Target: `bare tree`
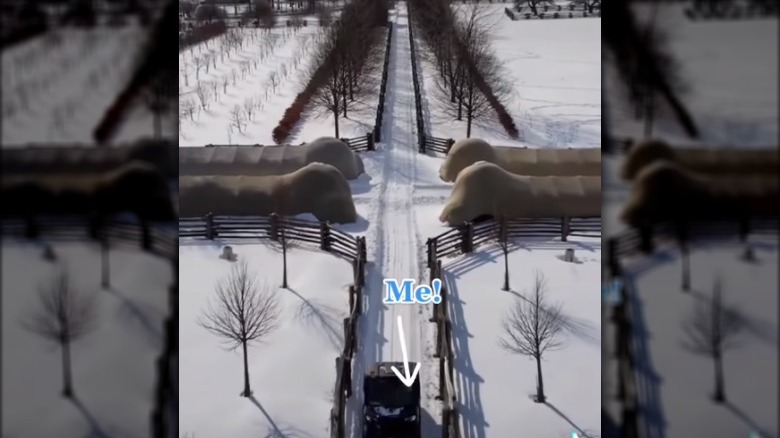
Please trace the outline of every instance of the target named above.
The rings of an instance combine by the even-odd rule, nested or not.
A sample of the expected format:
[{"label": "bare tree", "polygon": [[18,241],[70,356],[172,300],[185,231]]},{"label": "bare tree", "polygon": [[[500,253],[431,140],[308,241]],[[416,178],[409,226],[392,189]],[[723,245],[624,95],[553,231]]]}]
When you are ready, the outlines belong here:
[{"label": "bare tree", "polygon": [[546,399],[544,390],[541,361],[545,353],[559,348],[563,344],[557,339],[564,326],[560,305],[545,305],[546,282],[542,273],[537,270],[531,297],[518,299],[514,307],[503,321],[503,328],[506,336],[500,340],[500,345],[508,351],[535,359],[537,367],[537,391],[535,402],[544,403]]},{"label": "bare tree", "polygon": [[215,302],[211,302],[198,320],[199,325],[220,338],[231,352],[241,347],[243,351],[244,373],[244,388],[240,396],[248,397],[252,394],[249,380],[248,345],[254,342],[259,342],[276,328],[280,317],[280,309],[275,296],[269,288],[265,287],[261,288],[257,283],[255,276],[250,274],[246,262],[242,261],[233,266],[231,273],[224,278],[219,280],[215,286]]},{"label": "bare tree", "polygon": [[249,121],[251,119],[257,104],[254,98],[250,97],[248,97],[244,100],[243,107]]},{"label": "bare tree", "polygon": [[41,286],[39,293],[40,307],[22,322],[24,328],[48,341],[54,342],[60,346],[62,355],[63,388],[62,395],[69,398],[74,395],[73,383],[71,367],[71,344],[85,336],[94,329],[97,321],[96,302],[93,296],[87,295],[77,291],[71,281],[67,268],[61,267],[47,283]]},{"label": "bare tree", "polygon": [[211,89],[207,87],[203,82],[199,82],[196,89],[196,94],[203,110],[207,110],[210,101],[211,95]]},{"label": "bare tree", "polygon": [[601,1],[599,0],[575,0],[574,3],[577,4],[582,4],[583,8],[587,10],[589,14],[593,14],[595,6],[596,7],[600,7],[601,5]]},{"label": "bare tree", "polygon": [[527,3],[531,10],[533,14],[534,15],[538,15],[538,8],[539,6],[543,6],[545,4],[549,5],[553,3],[552,1],[548,0],[527,0]]},{"label": "bare tree", "polygon": [[231,125],[237,129],[239,133],[243,133],[244,125],[243,111],[241,105],[235,104],[231,111]]},{"label": "bare tree", "polygon": [[725,401],[725,395],[723,369],[723,352],[738,346],[738,336],[743,328],[743,320],[737,311],[724,305],[722,297],[722,282],[720,278],[716,278],[710,302],[701,302],[697,303],[690,315],[683,323],[685,338],[682,346],[695,354],[711,357],[714,361],[715,375],[715,390],[712,398],[719,403]]}]

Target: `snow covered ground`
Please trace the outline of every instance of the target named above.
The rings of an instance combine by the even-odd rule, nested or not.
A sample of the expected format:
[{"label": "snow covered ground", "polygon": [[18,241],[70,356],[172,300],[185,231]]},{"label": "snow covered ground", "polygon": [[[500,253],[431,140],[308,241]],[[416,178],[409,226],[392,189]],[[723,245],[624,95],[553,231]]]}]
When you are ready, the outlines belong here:
[{"label": "snow covered ground", "polygon": [[[628,260],[626,266],[634,285],[631,296],[635,309],[632,320],[638,331],[635,339],[638,367],[637,376],[640,392],[640,433],[649,436],[747,436],[751,429],[761,436],[777,436],[777,247],[775,235],[757,246],[758,263],[748,264],[738,260],[739,246],[726,242],[709,242],[696,248],[691,255],[692,293],[680,291],[680,265],[678,251],[664,250],[649,258]],[[656,120],[653,136],[681,144],[701,143],[717,147],[777,147],[777,59],[777,19],[760,19],[725,21],[690,21],[683,16],[684,4],[665,4],[659,7],[644,5],[637,6],[638,15],[647,21],[655,15],[658,28],[667,35],[669,51],[679,60],[681,78],[687,87],[683,98],[702,132],[701,142],[687,139],[675,122],[666,117]],[[683,350],[680,345],[683,338],[681,324],[696,302],[710,296],[716,272],[722,276],[726,301],[735,304],[749,322],[740,340],[740,348],[725,354],[726,393],[731,399],[731,406],[717,406],[709,399],[714,383],[712,362]],[[617,218],[631,188],[617,176],[623,159],[605,156],[604,195],[604,232],[614,236],[627,228]],[[637,138],[643,135],[642,121],[631,120],[632,111],[626,103],[611,66],[604,69],[612,136]],[[606,378],[603,393],[607,409],[614,409],[615,369]],[[614,350],[613,337],[604,333],[605,350]]]},{"label": "snow covered ground", "polygon": [[[778,52],[777,44],[778,20],[772,18],[728,21],[690,21],[683,14],[686,4],[666,3],[659,7],[641,5],[635,8],[640,18],[649,23],[655,13],[657,26],[667,36],[669,52],[678,60],[681,78],[686,89],[684,100],[703,134],[701,142],[712,145],[755,146],[776,147],[778,139]],[[642,137],[643,123],[630,119],[633,112],[625,103],[620,85],[615,79],[613,68],[606,68],[604,74],[611,121],[615,137]],[[682,143],[690,143],[677,124],[667,118],[656,121],[655,135]]]},{"label": "snow covered ground", "polygon": [[[484,4],[486,23],[491,24],[492,44],[498,58],[504,65],[507,79],[513,86],[513,93],[505,104],[522,136],[517,140],[510,139],[502,127],[495,120],[475,121],[471,137],[482,138],[494,145],[544,147],[598,147],[601,143],[601,18],[551,20],[512,21],[504,13],[505,4]],[[435,81],[435,68],[429,63],[424,61],[421,65],[424,78],[423,93],[427,101],[430,135],[438,137],[465,138],[467,123],[457,121],[446,115],[437,101],[438,90]],[[463,5],[464,10],[473,5]]]},{"label": "snow covered ground", "polygon": [[24,328],[22,322],[40,307],[38,291],[55,271],[55,265],[44,260],[40,246],[3,239],[2,252],[2,338],[3,357],[2,380],[3,437],[101,436],[122,437],[148,436],[157,378],[156,365],[163,343],[163,321],[168,312],[167,290],[172,281],[169,261],[135,250],[115,249],[110,254],[112,290],[100,290],[100,251],[94,243],[54,243],[53,247],[61,262],[68,267],[73,282],[80,292],[96,297],[97,317],[95,329],[72,347],[72,365],[76,402],[62,398],[62,374],[60,349],[47,343]]},{"label": "snow covered ground", "polygon": [[[719,436],[749,436],[751,431],[762,437],[778,437],[777,419],[778,405],[778,326],[777,322],[778,288],[777,268],[778,264],[777,239],[771,236],[756,243],[757,262],[752,264],[739,261],[741,246],[736,244],[705,244],[697,248],[691,255],[691,292],[683,292],[680,287],[681,265],[676,252],[656,255],[653,262],[629,271],[629,278],[634,278],[631,298],[634,311],[631,317],[635,332],[634,345],[638,361],[637,378],[641,413],[640,432],[645,436],[710,436],[716,431]],[[737,347],[724,353],[725,387],[728,404],[717,405],[710,399],[714,388],[714,368],[712,359],[691,353],[681,345],[687,339],[682,325],[691,321],[690,314],[696,305],[708,304],[717,274],[722,278],[724,303],[735,308],[746,322],[737,339]]]},{"label": "snow covered ground", "polygon": [[[179,136],[180,146],[202,146],[206,144],[252,144],[273,145],[272,131],[309,79],[310,59],[316,46],[316,36],[321,29],[317,25],[298,28],[276,27],[269,30],[250,28],[230,30],[243,36],[244,44],[241,48],[231,51],[222,58],[221,49],[225,37],[220,37],[186,50],[179,55],[181,96],[180,108],[195,107],[193,118],[185,117]],[[351,138],[364,135],[373,130],[378,94],[379,77],[382,69],[377,69],[377,92],[351,109],[348,118],[340,118],[339,138]],[[321,137],[335,135],[333,117],[309,111],[285,143],[295,144]],[[202,108],[201,96],[197,91],[198,83],[207,89],[207,109]],[[216,56],[215,67],[197,67],[210,56]],[[243,123],[240,132],[235,122],[234,111],[238,111]],[[251,118],[246,116],[245,105],[253,104],[254,114]]]},{"label": "snow covered ground", "polygon": [[[138,53],[145,39],[147,30],[130,21],[125,27],[99,27],[91,29],[60,28],[5,50],[2,54],[2,143],[4,147],[38,143],[56,144],[93,143],[92,133],[109,107],[127,83],[133,71]],[[153,136],[151,119],[148,123],[130,124],[133,129],[124,129],[118,140],[126,141]],[[147,111],[139,108],[139,118],[151,118]]]},{"label": "snow covered ground", "polygon": [[[359,318],[358,347],[353,360],[353,397],[349,400],[347,416],[350,436],[359,436],[362,420],[362,375],[375,362],[402,360],[395,318],[402,316],[410,361],[421,361],[422,419],[423,437],[441,437],[441,402],[434,399],[439,392],[437,363],[433,358],[435,327],[429,321],[433,309],[427,305],[386,305],[382,303],[384,278],[412,278],[426,283],[425,240],[449,230],[437,220],[452,187],[437,176],[443,159],[417,153],[407,5],[399,1],[389,15],[394,24],[382,141],[375,151],[361,154],[367,174],[350,183],[359,217],[357,223],[337,226],[345,231],[366,237],[368,258],[363,315]],[[594,402],[599,386],[598,334],[600,301],[596,294],[600,275],[598,242],[576,244],[583,263],[568,265],[554,257],[563,253],[563,247],[520,249],[512,253],[514,286],[521,292],[521,276],[536,266],[548,273],[554,298],[564,300],[572,320],[580,323],[580,338],[572,335],[567,348],[551,357],[549,380],[550,401],[560,412],[533,403],[525,396],[534,386],[534,371],[508,373],[523,366],[524,361],[498,350],[496,326],[515,296],[505,292],[505,299],[478,301],[468,294],[484,291],[499,269],[490,263],[465,271],[464,265],[481,264],[484,251],[447,263],[457,274],[458,319],[475,337],[468,340],[468,349],[458,351],[458,388],[466,426],[472,427],[471,437],[515,435],[519,420],[532,436],[569,436],[577,427],[587,432],[599,429],[598,411]],[[258,399],[267,414],[255,412],[251,402],[240,398],[240,357],[220,351],[211,336],[193,323],[217,274],[226,272],[228,264],[217,259],[219,247],[185,243],[181,248],[182,278],[182,379],[182,431],[200,434],[234,436],[295,426],[300,436],[325,436],[334,378],[333,361],[339,349],[305,331],[299,322],[291,321],[263,345],[252,351],[251,374]],[[270,72],[281,67],[276,60],[291,56],[307,33],[305,28],[293,37],[277,36],[279,47],[245,79],[228,86],[223,103],[213,104],[210,113],[200,113],[201,122],[185,122],[180,144],[228,143],[229,107],[261,92]],[[333,256],[297,249],[293,254],[305,259],[306,272],[291,272],[293,286],[306,299],[318,297],[336,310],[338,319],[346,316],[347,298],[345,290],[352,272]],[[275,95],[270,94],[245,140],[232,135],[232,143],[271,143],[271,131],[300,85],[291,80],[283,83]],[[278,283],[279,255],[266,247],[234,244],[239,257],[246,258],[265,277]],[[212,80],[240,66],[241,60],[259,59],[262,45],[254,43],[218,62],[215,70],[200,73],[202,80]],[[324,120],[319,128],[308,118],[295,138],[295,142],[331,133],[331,120]],[[481,388],[466,385],[471,371],[485,381]],[[294,367],[266,360],[281,355],[296,363]],[[289,293],[279,290],[287,306],[301,305]],[[195,85],[193,70],[188,73],[190,98],[197,99],[192,90]],[[567,374],[566,362],[576,361],[579,372]],[[592,146],[598,142],[572,141],[570,146]],[[593,135],[598,136],[599,122],[593,122]],[[571,376],[593,376],[575,382]],[[555,90],[548,100],[561,99]],[[452,125],[441,124],[443,131],[452,130]],[[274,29],[270,35],[281,35],[282,29]],[[581,339],[583,333],[592,335],[588,341]],[[180,55],[191,61],[192,52]],[[561,415],[576,423],[574,428]],[[548,146],[543,140],[534,146]],[[569,289],[576,282],[577,291]]]},{"label": "snow covered ground", "polygon": [[288,251],[288,289],[281,289],[282,265],[278,248],[256,243],[230,242],[239,258],[247,261],[250,271],[254,272],[259,283],[273,289],[281,309],[280,326],[259,344],[249,349],[249,372],[255,401],[238,396],[243,388],[242,353],[225,351],[218,339],[195,322],[213,293],[215,282],[230,272],[232,263],[218,258],[222,250],[219,244],[183,241],[180,247],[180,380],[180,430],[198,437],[225,436],[237,437],[260,436],[290,436],[309,438],[328,436],[329,418],[336,375],[334,359],[339,355],[344,346],[342,321],[348,314],[348,287],[352,282],[352,270],[349,263],[330,254],[300,247]]},{"label": "snow covered ground", "polygon": [[[504,268],[503,254],[497,245],[484,246],[468,256],[442,260],[448,287],[455,356],[455,386],[458,399],[456,406],[461,418],[461,430],[464,437],[504,437],[521,435],[532,437],[570,437],[574,431],[583,436],[600,436],[601,424],[600,407],[595,403],[601,393],[600,288],[601,242],[595,238],[571,239],[569,243],[552,241],[515,242],[515,249],[509,254],[510,292],[502,291]],[[502,328],[503,317],[517,301],[531,296],[535,271],[541,272],[547,280],[547,301],[561,304],[565,324],[562,349],[547,353],[542,365],[547,405],[534,403],[531,399],[536,387],[536,366],[533,360],[507,352],[498,343],[505,333]],[[561,260],[565,248],[574,248],[578,263],[571,263]]]}]

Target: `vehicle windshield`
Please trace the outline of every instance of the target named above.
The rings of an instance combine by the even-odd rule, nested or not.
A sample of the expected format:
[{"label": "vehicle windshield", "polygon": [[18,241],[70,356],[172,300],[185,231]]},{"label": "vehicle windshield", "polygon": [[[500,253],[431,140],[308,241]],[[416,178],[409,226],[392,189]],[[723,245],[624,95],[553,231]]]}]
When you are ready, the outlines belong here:
[{"label": "vehicle windshield", "polygon": [[389,377],[375,378],[377,377],[367,380],[365,399],[367,404],[377,406],[396,407],[414,405],[418,403],[415,399],[415,390],[416,384],[411,387],[407,387],[394,377]]}]

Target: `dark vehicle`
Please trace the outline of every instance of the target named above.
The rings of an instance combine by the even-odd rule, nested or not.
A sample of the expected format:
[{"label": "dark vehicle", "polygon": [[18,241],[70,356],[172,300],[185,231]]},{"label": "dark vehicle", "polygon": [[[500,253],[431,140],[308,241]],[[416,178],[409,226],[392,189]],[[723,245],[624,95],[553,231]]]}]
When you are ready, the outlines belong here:
[{"label": "dark vehicle", "polygon": [[[367,374],[364,379],[363,438],[420,438],[420,389],[419,378],[416,379],[410,388],[401,382],[392,370],[393,365],[399,370],[403,370],[403,362],[383,362],[375,365]],[[410,362],[409,369],[416,367],[416,363]]]}]

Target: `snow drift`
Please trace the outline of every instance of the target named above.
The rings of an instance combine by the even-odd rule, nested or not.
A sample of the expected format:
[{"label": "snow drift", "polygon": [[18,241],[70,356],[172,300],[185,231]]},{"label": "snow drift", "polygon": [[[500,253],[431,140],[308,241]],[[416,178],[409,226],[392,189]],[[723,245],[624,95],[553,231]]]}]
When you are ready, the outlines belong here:
[{"label": "snow drift", "polygon": [[601,148],[582,148],[550,149],[519,147],[509,147],[493,146],[483,140],[475,138],[467,138],[454,143],[439,171],[441,179],[448,182],[454,181],[461,170],[479,161],[484,161],[496,164],[509,172],[520,175],[537,176],[601,176]]},{"label": "snow drift", "polygon": [[526,176],[513,174],[492,163],[480,161],[462,170],[456,179],[451,196],[440,216],[440,220],[454,226],[487,215],[495,217],[503,216],[508,219],[525,218],[580,217],[599,217],[601,213],[601,176]]},{"label": "snow drift", "polygon": [[85,215],[97,214],[102,215],[130,212],[134,213],[140,218],[151,220],[172,221],[176,216],[166,177],[150,164],[141,162],[131,162],[117,169],[107,172],[46,174],[34,173],[5,175],[2,182],[3,213],[12,216],[58,215],[62,214]]},{"label": "snow drift", "polygon": [[235,216],[265,216],[275,212],[288,215],[311,213],[319,220],[337,223],[354,223],[358,218],[352,198],[349,183],[338,169],[330,165],[319,163],[312,163],[296,171],[285,175],[255,176],[215,175],[203,176],[181,176],[179,182],[179,205],[181,217],[199,217],[207,214]]},{"label": "snow drift", "polygon": [[3,174],[62,173],[104,172],[114,170],[131,161],[140,161],[150,164],[166,175],[172,177],[178,175],[178,168],[175,158],[178,149],[177,145],[169,142],[161,141],[143,140],[131,145],[112,147],[98,147],[90,145],[56,146],[43,146],[33,145],[23,148],[3,149],[2,170]]},{"label": "snow drift", "polygon": [[755,176],[735,175],[719,177],[691,172],[679,163],[663,160],[648,165],[636,176],[633,193],[621,214],[621,219],[629,225],[637,226],[644,222],[650,223],[683,219],[719,219],[724,218],[777,216],[780,211],[776,202],[780,185],[780,180],[777,175],[759,175]]},{"label": "snow drift", "polygon": [[780,166],[780,158],[776,149],[725,149],[693,148],[689,147],[681,148],[674,148],[661,140],[652,140],[638,143],[629,150],[622,169],[622,177],[626,180],[632,180],[646,167],[655,162],[663,160],[679,163],[693,171],[711,174],[732,174],[736,175],[765,174],[777,174]]},{"label": "snow drift", "polygon": [[256,147],[234,146],[201,147],[183,148],[179,149],[179,175],[232,175],[261,176],[282,175],[294,172],[311,163],[319,162],[335,167],[349,180],[355,179],[365,171],[360,157],[343,142],[335,138],[323,137],[299,146],[284,145]]}]

